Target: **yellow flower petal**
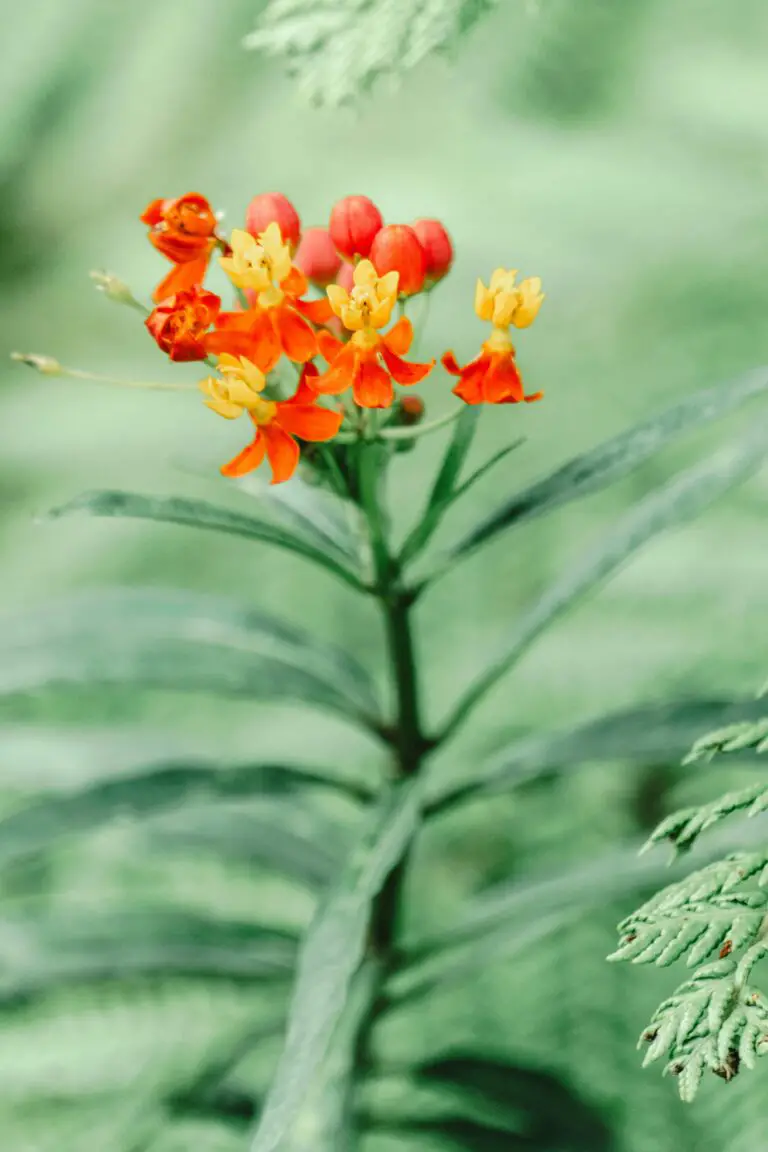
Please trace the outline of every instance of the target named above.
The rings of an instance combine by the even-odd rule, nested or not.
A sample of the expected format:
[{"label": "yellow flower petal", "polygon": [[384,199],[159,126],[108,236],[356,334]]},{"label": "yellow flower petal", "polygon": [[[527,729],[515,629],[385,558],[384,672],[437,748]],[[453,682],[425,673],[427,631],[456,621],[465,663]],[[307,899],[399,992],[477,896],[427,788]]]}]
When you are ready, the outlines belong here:
[{"label": "yellow flower petal", "polygon": [[517,307],[511,321],[517,328],[524,328],[530,326],[536,318],[545,297],[541,292],[541,280],[538,276],[521,281],[517,293],[518,300]]},{"label": "yellow flower petal", "polygon": [[517,275],[517,270],[508,270],[498,266],[493,272],[490,281],[490,291],[494,293],[500,290],[511,291],[514,287],[515,282]]},{"label": "yellow flower petal", "polygon": [[396,296],[393,295],[381,300],[371,311],[369,318],[369,326],[375,329],[380,329],[388,324],[396,301]]},{"label": "yellow flower petal", "polygon": [[384,300],[391,297],[394,301],[397,295],[399,280],[399,272],[393,270],[377,280],[376,291],[380,300]]},{"label": "yellow flower petal", "polygon": [[361,309],[355,303],[351,302],[342,307],[339,315],[345,328],[350,331],[357,331],[362,330],[365,325],[365,317]]},{"label": "yellow flower petal", "polygon": [[210,377],[200,382],[199,387],[206,397],[205,404],[215,412],[226,419],[234,419],[240,416],[243,411],[242,406],[231,401],[222,394],[222,382],[212,377]]},{"label": "yellow flower petal", "polygon": [[334,312],[338,317],[342,317],[342,311],[350,305],[350,298],[348,293],[341,285],[335,284],[330,284],[326,290],[328,299]]},{"label": "yellow flower petal", "polygon": [[353,273],[353,280],[356,287],[364,287],[371,288],[375,286],[378,278],[375,268],[371,261],[367,260],[362,260],[356,266]]},{"label": "yellow flower petal", "polygon": [[493,313],[493,292],[485,286],[482,280],[478,279],[476,285],[474,306],[476,314],[481,320],[490,321]]}]

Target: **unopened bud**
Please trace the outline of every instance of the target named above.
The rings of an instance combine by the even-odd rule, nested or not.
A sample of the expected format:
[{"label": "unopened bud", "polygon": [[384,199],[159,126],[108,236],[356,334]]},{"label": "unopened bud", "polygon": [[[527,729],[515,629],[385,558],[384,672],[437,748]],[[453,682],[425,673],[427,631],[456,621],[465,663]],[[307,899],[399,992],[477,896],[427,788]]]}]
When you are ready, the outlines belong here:
[{"label": "unopened bud", "polygon": [[272,193],[263,193],[253,197],[248,206],[246,214],[246,230],[257,238],[273,222],[278,224],[283,242],[288,245],[292,253],[296,250],[300,240],[301,228],[300,217],[290,200],[283,193],[276,192]]},{"label": "unopened bud", "polygon": [[90,277],[98,290],[103,292],[107,298],[117,303],[135,307],[141,307],[128,286],[122,280],[110,273],[96,270],[89,273]]},{"label": "unopened bud", "polygon": [[61,364],[52,357],[41,355],[12,352],[10,358],[17,362],[23,363],[45,375],[55,376],[64,374],[64,370]]},{"label": "unopened bud", "polygon": [[415,394],[409,394],[400,398],[400,418],[399,423],[403,426],[412,426],[417,424],[422,420],[425,410],[425,406],[421,397]]},{"label": "unopened bud", "polygon": [[295,262],[298,268],[306,275],[308,279],[320,287],[324,287],[333,282],[340,268],[341,259],[327,230],[319,227],[305,229],[296,253]]},{"label": "unopened bud", "polygon": [[351,261],[369,256],[374,239],[383,226],[383,218],[378,208],[368,197],[360,195],[351,195],[343,198],[334,205],[331,212],[329,226],[330,235],[337,250],[344,259]]},{"label": "unopened bud", "polygon": [[440,221],[433,219],[421,219],[414,223],[413,228],[424,250],[426,259],[426,278],[428,283],[435,283],[447,274],[453,263],[454,254],[452,242],[445,228]]},{"label": "unopened bud", "polygon": [[392,271],[399,272],[398,290],[400,295],[412,295],[420,292],[424,285],[426,274],[426,258],[424,250],[414,230],[406,225],[390,225],[383,228],[378,232],[371,249],[370,258],[379,276],[383,276]]}]

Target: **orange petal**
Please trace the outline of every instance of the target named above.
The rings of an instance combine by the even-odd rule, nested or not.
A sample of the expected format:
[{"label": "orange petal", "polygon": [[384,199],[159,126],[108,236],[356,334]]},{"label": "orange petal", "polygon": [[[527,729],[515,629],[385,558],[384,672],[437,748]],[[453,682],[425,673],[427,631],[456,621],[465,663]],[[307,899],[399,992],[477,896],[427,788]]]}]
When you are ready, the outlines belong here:
[{"label": "orange petal", "polygon": [[325,330],[321,330],[316,334],[319,352],[330,365],[333,364],[345,346],[343,342],[335,337],[329,332]]},{"label": "orange petal", "polygon": [[221,312],[216,319],[216,327],[222,329],[231,330],[235,329],[245,331],[249,330],[255,322],[257,314],[252,311],[242,311]]},{"label": "orange petal", "polygon": [[324,324],[330,320],[333,315],[333,310],[330,301],[326,298],[309,301],[295,300],[294,305],[303,316],[314,324],[319,325]]},{"label": "orange petal", "polygon": [[542,390],[533,394],[528,395],[524,397],[524,401],[527,403],[535,402],[543,398],[544,394]]},{"label": "orange petal", "polygon": [[467,365],[461,375],[461,380],[451,391],[467,404],[474,405],[483,403],[485,399],[484,391],[487,369],[487,361],[483,356]]},{"label": "orange petal", "polygon": [[317,394],[313,386],[319,374],[318,368],[312,363],[307,363],[303,367],[300,379],[295,394],[283,403],[292,404],[311,404],[315,402],[317,398]]},{"label": "orange petal", "polygon": [[322,394],[338,394],[347,389],[350,385],[354,385],[360,371],[358,348],[352,343],[345,346],[341,345],[341,350],[335,357],[331,366],[328,371],[320,375],[312,382],[312,386],[315,391]]},{"label": "orange petal", "polygon": [[248,358],[266,375],[274,369],[280,359],[283,350],[280,337],[275,327],[270,312],[258,312],[249,332],[249,350]]},{"label": "orange petal", "polygon": [[285,294],[292,297],[298,297],[303,295],[308,291],[309,283],[305,275],[297,266],[293,265],[287,277],[281,283],[281,287]]},{"label": "orange petal", "polygon": [[283,350],[289,359],[298,363],[304,363],[312,359],[317,353],[317,341],[315,333],[307,321],[302,318],[292,307],[280,307],[273,310],[273,321]]},{"label": "orange petal", "polygon": [[486,379],[485,390],[485,400],[489,403],[520,402],[524,401],[524,390],[522,381],[513,356],[507,353],[494,357]]},{"label": "orange petal", "polygon": [[166,201],[162,198],[157,198],[150,202],[140,217],[140,221],[148,225],[153,226],[159,224],[163,218],[163,207]]},{"label": "orange petal", "polygon": [[206,274],[208,263],[208,255],[203,258],[176,265],[171,271],[158,285],[153,294],[153,301],[159,302],[180,292],[202,284]]},{"label": "orange petal", "polygon": [[389,350],[384,342],[380,347],[381,354],[391,375],[397,383],[404,386],[416,384],[427,376],[434,366],[435,360],[428,363],[410,363],[402,359]]},{"label": "orange petal", "polygon": [[441,363],[448,373],[457,376],[462,376],[462,369],[455,357],[454,353],[452,351],[448,351],[441,357]]},{"label": "orange petal", "polygon": [[394,396],[392,381],[389,375],[378,363],[375,356],[369,356],[361,359],[358,376],[353,385],[354,400],[360,407],[371,408],[386,408],[391,406]]},{"label": "orange petal", "polygon": [[276,424],[276,422],[262,427],[261,431],[266,444],[266,452],[272,471],[272,478],[271,483],[275,484],[287,481],[293,475],[299,460],[299,447],[296,441],[285,431]]},{"label": "orange petal", "polygon": [[227,353],[234,356],[244,356],[250,360],[253,350],[253,340],[247,333],[234,330],[227,330],[221,331],[215,330],[204,335],[202,342],[205,354],[218,356]]},{"label": "orange petal", "polygon": [[403,315],[383,338],[384,345],[393,353],[398,356],[403,356],[409,351],[413,338],[413,328],[409,319]]},{"label": "orange petal", "polygon": [[304,440],[311,441],[326,441],[332,439],[338,432],[343,419],[343,413],[321,407],[316,404],[298,404],[290,401],[278,404],[276,423],[287,432]]},{"label": "orange petal", "polygon": [[241,477],[256,469],[261,463],[264,457],[266,445],[261,430],[257,430],[255,438],[252,443],[228,463],[221,467],[222,474],[229,477]]}]

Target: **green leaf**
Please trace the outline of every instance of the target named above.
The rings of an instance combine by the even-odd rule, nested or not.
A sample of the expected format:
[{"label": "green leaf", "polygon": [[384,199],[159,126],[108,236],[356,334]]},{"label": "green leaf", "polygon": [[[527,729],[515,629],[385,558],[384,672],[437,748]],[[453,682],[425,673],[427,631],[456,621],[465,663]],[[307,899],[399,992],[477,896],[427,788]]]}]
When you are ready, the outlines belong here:
[{"label": "green leaf", "polygon": [[[172,841],[174,827],[179,839],[211,836],[211,824],[219,811],[221,820],[230,809],[223,801],[238,801],[233,817],[236,822],[244,800],[258,796],[291,796],[315,783],[327,784],[322,775],[301,769],[259,764],[227,768],[181,761],[150,766],[129,776],[99,781],[66,793],[40,798],[0,819],[0,869],[22,857],[55,847],[60,841],[97,830],[116,820],[155,817],[162,812],[171,812],[176,819],[165,832]],[[294,809],[289,805],[274,805],[262,815],[257,857],[266,859],[271,846],[280,848],[280,855],[286,855],[292,842],[291,830],[278,818],[281,811],[288,818]],[[202,809],[209,814],[209,822],[204,832],[198,819],[195,833],[195,817]],[[328,865],[335,859],[328,849],[316,846]],[[233,830],[232,849],[239,842]]]},{"label": "green leaf", "polygon": [[372,902],[403,855],[418,827],[421,797],[418,782],[410,781],[396,787],[371,818],[370,826],[350,855],[340,878],[321,905],[300,952],[297,978],[290,1012],[285,1046],[251,1148],[251,1152],[276,1152],[281,1146],[323,1061],[349,997],[351,984],[363,958]]},{"label": "green leaf", "polygon": [[622,517],[597,546],[592,548],[568,573],[551,587],[507,639],[500,651],[458,704],[443,733],[443,738],[454,733],[484,696],[514,665],[540,635],[578,600],[611,575],[631,556],[661,532],[690,520],[731,489],[744,481],[764,463],[768,438],[768,427],[763,420],[752,433],[730,448],[677,476],[660,490],[647,497]]},{"label": "green leaf", "polygon": [[185,691],[206,691],[225,696],[246,696],[258,700],[295,701],[334,710],[368,723],[376,710],[375,692],[366,672],[341,649],[325,644],[257,609],[220,598],[173,590],[115,589],[90,593],[3,622],[0,628],[0,696],[19,695],[50,687],[114,684]]},{"label": "green leaf", "polygon": [[286,59],[291,73],[298,77],[301,94],[317,105],[336,107],[351,101],[364,92],[382,75],[397,76],[417,67],[429,54],[449,49],[484,15],[492,10],[497,0],[379,0],[374,4],[360,0],[270,0],[253,33],[245,39],[244,46]]},{"label": "green leaf", "polygon": [[[311,888],[325,887],[338,870],[343,860],[342,853],[350,831],[318,813],[302,813],[289,804],[240,802],[236,804],[216,804],[202,803],[171,811],[148,822],[142,833],[148,847],[179,851],[198,859],[203,852],[212,852],[217,859],[246,862],[251,866],[258,863],[307,885]],[[302,815],[309,817],[304,821],[296,818]]]},{"label": "green leaf", "polygon": [[193,976],[237,981],[284,980],[295,970],[296,942],[290,933],[245,922],[208,918],[180,909],[123,909],[118,911],[67,907],[52,916],[41,914],[15,917],[6,911],[0,926],[0,1001],[42,993],[66,984],[118,981],[142,975]]},{"label": "green leaf", "polygon": [[326,568],[357,589],[363,588],[361,574],[352,567],[347,556],[312,526],[302,525],[302,535],[253,515],[247,515],[203,501],[177,497],[153,497],[131,492],[112,490],[99,490],[85,493],[49,512],[50,518],[59,518],[82,512],[95,516],[147,520],[181,525],[240,536],[247,539],[274,545],[300,555]]},{"label": "green leaf", "polygon": [[406,540],[400,555],[400,563],[405,565],[419,553],[435,532],[445,512],[453,501],[458,479],[471,446],[480,414],[477,406],[467,406],[457,419],[452,436],[428,499],[425,512]]},{"label": "green leaf", "polygon": [[316,543],[319,548],[330,548],[344,555],[356,571],[362,562],[369,563],[361,527],[359,510],[349,501],[316,486],[309,485],[296,476],[287,483],[272,485],[257,474],[251,474],[237,481],[237,487],[291,531]]},{"label": "green leaf", "polygon": [[749,700],[695,700],[654,704],[618,711],[573,728],[542,736],[533,735],[520,738],[498,752],[487,762],[473,766],[471,779],[455,783],[439,781],[429,790],[424,813],[431,815],[450,810],[470,799],[503,791],[548,772],[577,767],[585,763],[614,760],[623,763],[678,762],[703,729],[758,715],[764,708],[759,701]]},{"label": "green leaf", "polygon": [[453,548],[451,555],[456,558],[465,556],[481,544],[508,528],[549,513],[575,500],[591,495],[635,470],[648,459],[679,437],[724,417],[747,401],[768,390],[768,369],[762,368],[751,372],[736,380],[694,393],[669,409],[606,441],[594,449],[571,460],[551,474],[516,495],[478,525]]},{"label": "green leaf", "polygon": [[750,751],[759,754],[768,750],[768,718],[764,714],[763,704],[756,719],[726,726],[711,732],[697,740],[685,762],[686,764],[704,760],[710,761],[716,754],[729,754]]}]

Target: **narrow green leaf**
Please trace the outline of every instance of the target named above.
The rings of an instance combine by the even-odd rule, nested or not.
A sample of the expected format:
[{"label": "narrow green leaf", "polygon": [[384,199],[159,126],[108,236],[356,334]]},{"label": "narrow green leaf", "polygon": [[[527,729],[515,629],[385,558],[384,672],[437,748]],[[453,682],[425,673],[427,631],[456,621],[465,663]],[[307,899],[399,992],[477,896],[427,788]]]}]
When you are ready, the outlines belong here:
[{"label": "narrow green leaf", "polygon": [[47,687],[117,684],[182,691],[206,691],[225,696],[247,696],[258,700],[296,701],[327,708],[367,721],[376,713],[375,691],[364,669],[339,648],[327,645],[257,609],[233,601],[178,590],[114,589],[94,592],[1,622],[0,629],[0,697],[28,693]]},{"label": "narrow green leaf", "polygon": [[[194,839],[194,813],[205,805],[213,820],[216,810],[230,811],[224,801],[237,801],[241,813],[243,801],[259,796],[288,796],[303,791],[308,785],[328,783],[321,775],[295,768],[257,764],[228,769],[182,761],[151,766],[130,776],[99,781],[63,794],[42,797],[0,819],[0,868],[32,853],[51,849],[61,841],[97,830],[116,820],[131,819],[139,821],[169,811],[177,820],[176,830],[181,841],[185,834]],[[272,835],[259,837],[257,855],[264,860],[269,844],[291,835],[284,820],[277,819],[280,811],[288,818],[293,810],[291,805],[274,805],[262,817],[263,831]],[[335,858],[325,848],[327,866]],[[171,840],[174,832],[166,830]]]},{"label": "narrow green leaf", "polygon": [[117,981],[141,975],[203,976],[207,978],[251,981],[289,978],[296,962],[296,941],[289,933],[239,921],[215,920],[180,909],[163,908],[140,910],[133,908],[118,911],[67,907],[53,916],[42,915],[14,916],[6,910],[0,929],[0,1001],[38,994],[66,984]]},{"label": "narrow green leaf", "polygon": [[453,502],[465,494],[500,462],[519,448],[526,442],[525,438],[521,437],[497,451],[474,471],[469,477],[456,487],[453,493]]},{"label": "narrow green leaf", "polygon": [[347,556],[320,533],[304,524],[300,534],[253,515],[247,515],[203,501],[177,497],[151,497],[138,493],[114,490],[98,490],[85,493],[50,511],[50,518],[60,518],[83,512],[95,516],[147,520],[181,525],[240,536],[244,538],[273,545],[300,555],[324,567],[358,589],[364,587],[359,573],[354,570]]},{"label": "narrow green leaf", "polygon": [[457,482],[472,443],[479,417],[479,407],[467,406],[456,422],[451,439],[429,496],[424,515],[407,538],[400,554],[400,561],[404,566],[420,552],[435,532],[453,499]]},{"label": "narrow green leaf", "polygon": [[584,595],[611,575],[632,555],[661,532],[691,520],[717,499],[752,475],[765,461],[768,427],[763,420],[754,431],[732,447],[677,476],[660,490],[646,498],[624,515],[608,534],[547,592],[527,615],[457,706],[444,731],[443,737],[454,733],[484,696],[514,665],[539,635]]},{"label": "narrow green leaf", "polygon": [[768,390],[768,368],[761,368],[748,373],[739,379],[696,392],[673,406],[566,463],[551,474],[514,496],[467,534],[452,550],[452,557],[465,556],[482,543],[492,538],[507,528],[546,514],[570,502],[591,495],[633,471],[655,454],[679,437],[724,417],[752,398]]},{"label": "narrow green leaf", "polygon": [[295,533],[317,543],[320,548],[330,548],[342,553],[357,569],[363,560],[367,561],[359,511],[354,504],[316,486],[309,485],[296,476],[287,483],[272,486],[255,473],[236,482],[239,488]]},{"label": "narrow green leaf", "polygon": [[251,1152],[276,1152],[281,1146],[319,1069],[348,1000],[351,985],[363,956],[372,902],[388,876],[404,854],[418,826],[421,797],[417,781],[409,781],[396,787],[375,813],[366,832],[349,857],[341,877],[321,905],[301,949],[285,1047],[251,1146]]},{"label": "narrow green leaf", "polygon": [[765,708],[759,701],[749,700],[695,700],[654,704],[614,712],[577,727],[541,736],[533,735],[517,739],[486,762],[473,766],[471,779],[454,783],[438,782],[428,793],[424,813],[431,815],[449,810],[475,796],[479,797],[508,789],[548,772],[577,767],[588,762],[609,761],[644,764],[680,761],[701,731],[758,717]]}]

